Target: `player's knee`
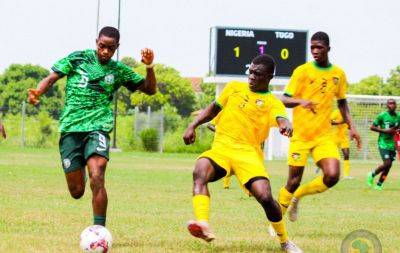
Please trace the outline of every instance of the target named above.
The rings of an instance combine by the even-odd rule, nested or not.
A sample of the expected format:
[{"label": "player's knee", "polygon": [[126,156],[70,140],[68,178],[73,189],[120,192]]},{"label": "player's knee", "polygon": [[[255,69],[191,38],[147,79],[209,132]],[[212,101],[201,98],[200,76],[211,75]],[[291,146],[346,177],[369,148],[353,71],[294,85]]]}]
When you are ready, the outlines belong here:
[{"label": "player's knee", "polygon": [[257,196],[257,200],[262,204],[260,205],[267,206],[272,206],[270,205],[274,204],[274,200],[271,194],[266,193],[262,193],[264,194],[261,194]]},{"label": "player's knee", "polygon": [[84,194],[85,189],[84,186],[76,186],[74,187],[69,189],[71,197],[75,199],[80,199]]},{"label": "player's knee", "polygon": [[104,188],[104,175],[100,174],[94,174],[93,176],[92,174],[90,181],[91,189],[93,190],[97,190],[103,188]]},{"label": "player's knee", "polygon": [[200,167],[196,167],[193,172],[193,181],[196,183],[201,184],[205,184],[206,182],[206,176],[204,170]]},{"label": "player's knee", "polygon": [[392,165],[392,161],[388,159],[389,160],[385,160],[384,163],[384,170],[390,169]]},{"label": "player's knee", "polygon": [[326,173],[323,179],[323,181],[327,187],[331,187],[335,185],[339,180],[340,176],[340,173],[338,172],[329,172],[327,173]]}]

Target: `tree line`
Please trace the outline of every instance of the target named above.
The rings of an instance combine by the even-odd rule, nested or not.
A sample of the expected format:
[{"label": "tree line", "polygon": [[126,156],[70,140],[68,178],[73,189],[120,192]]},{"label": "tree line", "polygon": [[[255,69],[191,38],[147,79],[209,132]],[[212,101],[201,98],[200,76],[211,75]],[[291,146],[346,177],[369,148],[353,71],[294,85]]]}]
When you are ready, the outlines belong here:
[{"label": "tree line", "polygon": [[[156,64],[155,68],[158,84],[158,91],[156,95],[152,96],[146,96],[139,92],[131,93],[126,88],[121,88],[118,93],[118,112],[121,114],[126,114],[132,111],[135,107],[139,107],[140,110],[145,111],[147,106],[151,106],[153,110],[157,110],[164,106],[168,111],[180,117],[188,117],[192,112],[202,108],[214,100],[215,92],[215,84],[201,83],[202,92],[199,95],[194,92],[189,80],[182,77],[178,71],[172,67],[162,64]],[[22,102],[27,100],[27,89],[37,86],[40,80],[49,75],[49,70],[38,65],[24,64],[11,64],[0,76],[0,110],[3,115],[8,114],[16,114],[21,113]],[[367,77],[356,83],[349,84],[348,94],[381,95],[400,96],[400,66],[399,66],[390,71],[389,78],[385,79],[379,76],[375,75]],[[60,111],[63,105],[66,79],[62,78],[44,96],[39,106],[26,106],[26,113],[29,115],[34,115],[39,113],[39,111],[45,111],[53,118],[58,119]],[[145,66],[130,57],[124,57],[121,61],[132,68],[139,74],[145,75]]]},{"label": "tree line", "polygon": [[[215,91],[215,84],[201,84],[202,88],[201,94],[195,93],[189,80],[181,76],[177,70],[171,67],[161,64],[156,64],[155,68],[158,84],[158,91],[156,95],[152,96],[146,96],[140,92],[136,92],[132,93],[123,87],[119,89],[117,97],[118,112],[121,114],[127,114],[137,107],[142,111],[146,110],[147,106],[151,106],[152,110],[156,110],[166,106],[168,111],[173,112],[182,117],[186,117],[214,99]],[[24,64],[11,64],[0,76],[0,111],[3,115],[8,114],[16,114],[21,113],[22,102],[27,100],[27,89],[35,87],[45,77],[49,74],[49,70],[38,65]],[[66,78],[62,78],[46,93],[38,106],[26,106],[26,113],[29,115],[34,115],[39,113],[39,111],[45,111],[53,118],[58,119],[63,104],[65,93]],[[124,57],[121,61],[132,68],[136,72],[145,76],[145,66],[140,64],[130,57]]]}]

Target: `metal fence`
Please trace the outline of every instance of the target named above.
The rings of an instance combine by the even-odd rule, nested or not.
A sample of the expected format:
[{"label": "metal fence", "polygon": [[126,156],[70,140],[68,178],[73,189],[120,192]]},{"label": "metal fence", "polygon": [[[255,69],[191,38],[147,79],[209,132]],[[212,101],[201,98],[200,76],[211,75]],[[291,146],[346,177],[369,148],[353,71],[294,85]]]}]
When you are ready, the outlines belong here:
[{"label": "metal fence", "polygon": [[[2,117],[2,121],[5,126],[7,133],[7,140],[0,139],[3,145],[10,146],[33,147],[52,147],[58,145],[59,135],[59,120],[61,110],[50,113],[42,111],[33,113],[27,110],[28,105],[23,101],[18,109],[14,108],[14,114],[8,113]],[[117,119],[117,127],[116,148],[140,150],[158,151],[163,152],[163,141],[165,132],[164,125],[164,117],[163,108],[157,111],[153,111],[149,106],[145,112],[140,112],[137,107],[129,113],[122,114],[118,114]],[[2,108],[3,112],[8,110],[8,108]],[[112,133],[109,137],[113,138]]]}]

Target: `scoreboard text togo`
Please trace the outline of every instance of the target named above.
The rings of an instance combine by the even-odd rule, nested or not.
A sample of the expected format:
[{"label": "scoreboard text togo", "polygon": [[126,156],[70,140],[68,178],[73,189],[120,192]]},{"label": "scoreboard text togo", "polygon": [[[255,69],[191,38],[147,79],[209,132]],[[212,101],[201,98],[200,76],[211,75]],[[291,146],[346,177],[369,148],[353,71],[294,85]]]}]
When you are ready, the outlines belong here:
[{"label": "scoreboard text togo", "polygon": [[306,62],[307,54],[307,31],[287,30],[254,29],[246,28],[235,28],[213,27],[212,30],[211,46],[214,53],[214,65],[211,70],[216,75],[238,75],[242,76],[247,74],[247,71],[252,59],[259,54],[268,54],[272,56],[276,63],[276,69],[275,76],[282,77],[290,77],[294,69],[298,66]]}]

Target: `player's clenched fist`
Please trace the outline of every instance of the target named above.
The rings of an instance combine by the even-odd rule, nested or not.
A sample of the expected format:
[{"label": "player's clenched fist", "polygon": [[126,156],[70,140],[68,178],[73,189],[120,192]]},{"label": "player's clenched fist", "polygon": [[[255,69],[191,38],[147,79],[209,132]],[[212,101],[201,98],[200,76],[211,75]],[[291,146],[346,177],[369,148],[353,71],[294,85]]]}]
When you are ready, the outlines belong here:
[{"label": "player's clenched fist", "polygon": [[291,122],[285,118],[278,118],[277,121],[280,133],[283,135],[288,137],[292,137],[293,132],[293,128]]},{"label": "player's clenched fist", "polygon": [[28,102],[34,105],[37,105],[39,102],[39,97],[41,94],[39,89],[28,89]]},{"label": "player's clenched fist", "polygon": [[196,138],[196,133],[194,128],[190,126],[186,129],[186,130],[183,136],[183,139],[186,145],[188,145],[194,143]]},{"label": "player's clenched fist", "polygon": [[153,62],[154,58],[154,54],[153,50],[146,48],[145,48],[141,50],[141,57],[142,57],[141,61],[146,65],[151,65]]}]

